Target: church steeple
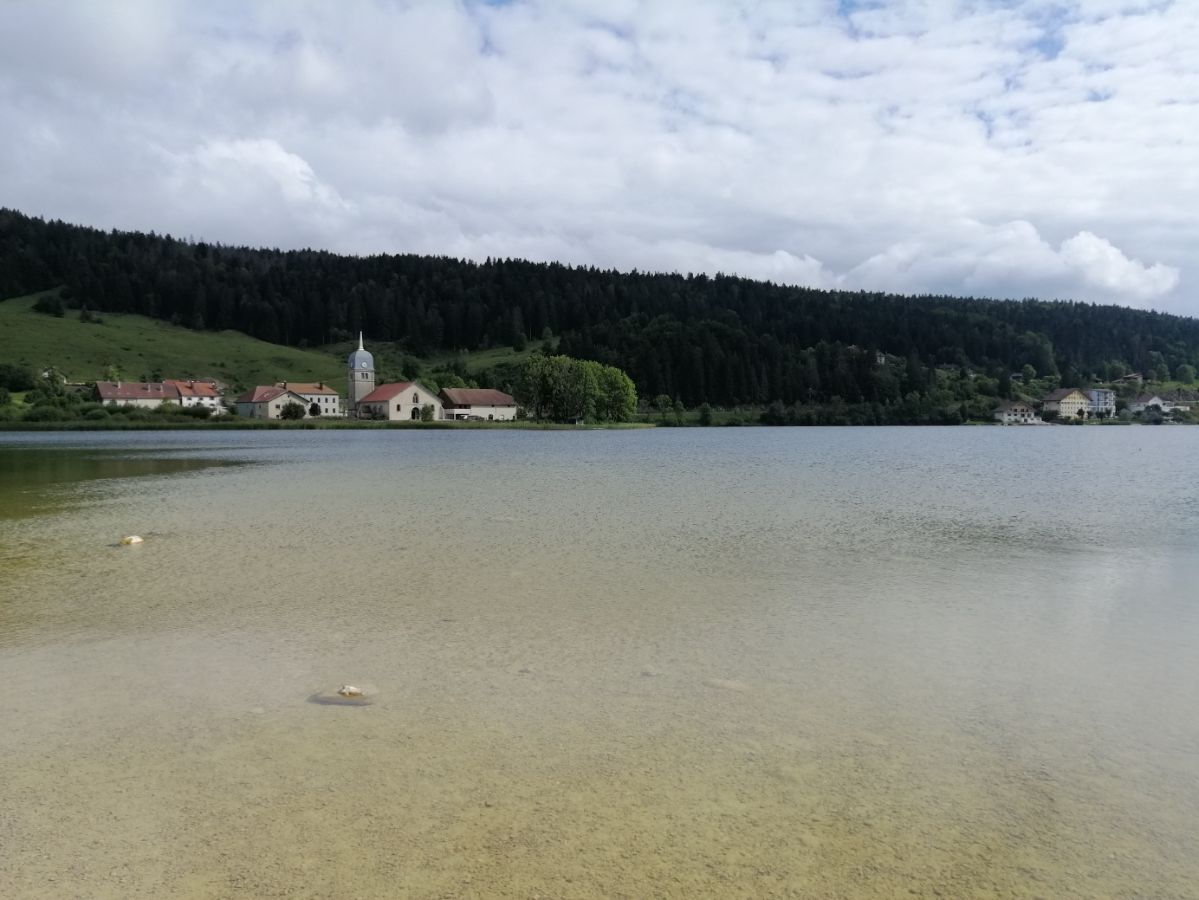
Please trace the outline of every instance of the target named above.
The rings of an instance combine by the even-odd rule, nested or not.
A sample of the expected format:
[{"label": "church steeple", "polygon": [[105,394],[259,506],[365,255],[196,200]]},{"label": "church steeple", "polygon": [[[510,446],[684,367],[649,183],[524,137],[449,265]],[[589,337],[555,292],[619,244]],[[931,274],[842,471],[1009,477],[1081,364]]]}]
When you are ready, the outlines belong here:
[{"label": "church steeple", "polygon": [[359,348],[350,354],[347,361],[348,390],[347,395],[347,411],[350,416],[357,416],[359,401],[375,389],[375,366],[372,353],[365,350],[362,331],[359,334]]}]

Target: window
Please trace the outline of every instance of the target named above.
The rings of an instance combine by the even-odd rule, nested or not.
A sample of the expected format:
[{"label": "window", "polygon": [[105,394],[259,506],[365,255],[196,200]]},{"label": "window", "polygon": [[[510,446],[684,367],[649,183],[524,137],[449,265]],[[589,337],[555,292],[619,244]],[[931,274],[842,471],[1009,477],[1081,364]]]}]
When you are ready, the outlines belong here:
[{"label": "window", "polygon": [[419,404],[420,400],[419,393],[414,391],[412,403]]},{"label": "window", "polygon": [[402,404],[397,402],[396,407],[396,412],[402,412]]}]

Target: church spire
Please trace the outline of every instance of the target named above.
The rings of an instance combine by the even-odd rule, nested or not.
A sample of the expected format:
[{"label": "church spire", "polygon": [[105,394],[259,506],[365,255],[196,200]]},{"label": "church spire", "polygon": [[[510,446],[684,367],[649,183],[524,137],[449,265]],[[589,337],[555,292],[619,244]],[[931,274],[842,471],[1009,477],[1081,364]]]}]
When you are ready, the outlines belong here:
[{"label": "church spire", "polygon": [[363,334],[360,330],[359,343],[359,350],[364,350],[363,339]]}]

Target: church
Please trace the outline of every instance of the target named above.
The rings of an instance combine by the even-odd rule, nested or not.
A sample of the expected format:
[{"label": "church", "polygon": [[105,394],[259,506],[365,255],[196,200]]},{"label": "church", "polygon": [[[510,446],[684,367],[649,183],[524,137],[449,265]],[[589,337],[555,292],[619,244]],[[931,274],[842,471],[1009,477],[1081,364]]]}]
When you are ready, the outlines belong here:
[{"label": "church", "polygon": [[435,394],[417,382],[407,382],[377,385],[374,359],[372,354],[364,348],[363,338],[360,332],[359,347],[348,356],[347,363],[348,388],[346,403],[349,417],[392,421],[421,420],[424,407],[430,407],[433,421],[445,418],[442,400]]}]

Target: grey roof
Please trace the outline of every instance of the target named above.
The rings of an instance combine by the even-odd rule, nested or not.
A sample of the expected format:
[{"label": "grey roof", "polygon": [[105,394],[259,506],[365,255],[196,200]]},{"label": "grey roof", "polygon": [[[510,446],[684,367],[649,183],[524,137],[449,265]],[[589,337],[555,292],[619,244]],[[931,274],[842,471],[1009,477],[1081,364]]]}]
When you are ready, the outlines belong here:
[{"label": "grey roof", "polygon": [[[349,355],[347,363],[348,368],[357,370],[362,369],[374,370],[374,362],[372,354],[364,349],[362,334],[360,333],[359,347]],[[365,362],[365,366],[360,365]]]}]

